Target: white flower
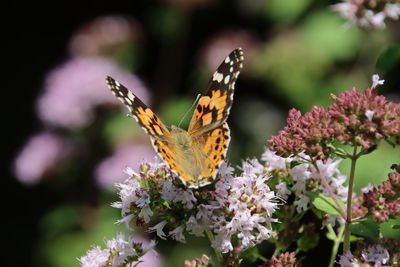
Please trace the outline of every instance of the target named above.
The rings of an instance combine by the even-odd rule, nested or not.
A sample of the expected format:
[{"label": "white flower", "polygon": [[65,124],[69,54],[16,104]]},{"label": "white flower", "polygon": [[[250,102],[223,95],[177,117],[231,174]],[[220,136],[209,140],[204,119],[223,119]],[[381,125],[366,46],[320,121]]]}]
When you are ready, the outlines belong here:
[{"label": "white flower", "polygon": [[102,249],[98,246],[94,246],[91,250],[87,251],[86,255],[79,258],[82,267],[98,267],[105,266],[106,262],[108,259],[109,255],[109,251],[106,249]]},{"label": "white flower", "polygon": [[113,262],[113,266],[121,265],[122,264],[126,261],[129,256],[134,256],[138,254],[132,246],[133,245],[133,241],[132,237],[125,237],[122,233],[118,234],[116,238],[107,241],[106,243],[109,250],[111,250],[113,255],[114,255]]},{"label": "white flower", "polygon": [[185,190],[181,189],[178,189],[177,192],[175,199],[172,201],[176,202],[174,203],[181,202],[185,205],[186,208],[191,209],[194,207],[194,203],[197,201],[193,194],[193,191],[189,188]]},{"label": "white flower", "polygon": [[142,191],[141,194],[140,198],[135,201],[135,203],[138,207],[142,207],[146,206],[150,204],[150,198],[149,194],[145,191]]},{"label": "white flower", "polygon": [[378,74],[374,74],[372,77],[372,83],[371,88],[376,88],[378,84],[379,85],[383,85],[385,81],[386,80],[380,80],[380,78]]},{"label": "white flower", "polygon": [[369,21],[371,25],[377,27],[375,28],[383,29],[387,26],[386,25],[384,21],[386,16],[384,12],[382,12],[374,13],[373,11],[369,10],[368,9],[365,13],[365,16]]},{"label": "white flower", "polygon": [[233,172],[234,172],[234,168],[229,165],[225,160],[220,166],[219,171],[219,175],[220,173],[221,177],[225,177],[232,176]]},{"label": "white flower", "polygon": [[399,19],[400,11],[400,4],[398,3],[390,4],[388,3],[385,5],[384,12],[388,18],[389,17],[395,20]]},{"label": "white flower", "polygon": [[150,222],[150,218],[153,214],[153,212],[149,206],[144,206],[141,210],[139,214],[137,215],[141,218],[143,218],[146,223]]},{"label": "white flower", "polygon": [[131,167],[127,167],[122,171],[131,177],[139,177],[139,176]]},{"label": "white flower", "polygon": [[233,250],[233,248],[232,244],[230,240],[230,236],[223,232],[219,232],[216,237],[214,241],[212,243],[212,247],[223,253],[226,253]]},{"label": "white flower", "polygon": [[374,187],[370,182],[368,185],[362,188],[361,187],[361,192],[363,193],[367,193],[373,190],[374,188]]},{"label": "white flower", "polygon": [[354,257],[350,250],[349,249],[346,253],[346,254],[340,256],[340,259],[338,263],[343,267],[357,267],[360,265],[356,263],[351,262],[354,260]]},{"label": "white flower", "polygon": [[243,162],[241,167],[238,168],[243,171],[243,175],[256,176],[264,172],[264,167],[258,160],[254,158],[255,159],[250,159]]},{"label": "white flower", "polygon": [[372,121],[373,115],[374,115],[374,111],[368,109],[367,111],[366,109],[365,116],[369,119],[367,120]]},{"label": "white flower", "polygon": [[181,226],[176,227],[175,229],[169,232],[169,235],[174,239],[180,242],[185,243],[186,243],[185,236],[183,234],[184,229],[185,231],[185,227],[181,225]]},{"label": "white flower", "polygon": [[137,194],[136,196],[136,191],[140,189],[140,185],[138,181],[136,179],[128,178],[123,183],[119,183],[116,185],[119,189],[118,193],[121,200],[121,202],[118,202],[113,204],[114,207],[118,207],[122,209],[121,212],[123,215],[127,214],[130,210],[132,202],[136,202],[138,199]]},{"label": "white flower", "polygon": [[286,163],[291,161],[290,160],[288,157],[287,159],[276,155],[276,153],[271,151],[268,149],[266,149],[262,155],[261,158],[261,160],[265,162],[267,167],[267,170],[270,171],[277,169],[286,169]]},{"label": "white flower", "polygon": [[371,263],[378,267],[382,266],[388,262],[390,258],[390,256],[387,250],[380,245],[376,245],[378,246],[372,246],[365,250],[361,253],[361,256],[366,262]]},{"label": "white flower", "polygon": [[277,192],[279,196],[286,200],[291,193],[291,192],[292,191],[288,190],[287,185],[285,182],[282,182],[277,185],[276,184],[276,189],[279,191]]},{"label": "white flower", "polygon": [[[243,172],[241,176],[222,178],[216,183],[215,197],[216,201],[208,203],[211,205],[204,205],[204,216],[211,216],[211,221],[210,226],[217,235],[213,243],[213,247],[222,252],[225,253],[233,249],[230,239],[235,235],[240,241],[240,247],[243,249],[253,246],[269,238],[272,232],[271,227],[271,222],[277,221],[271,217],[277,208],[278,204],[275,194],[268,186],[265,182],[269,177],[263,175],[264,169],[260,163],[256,160],[249,160],[242,163],[242,168]],[[196,219],[200,221],[199,215]]]},{"label": "white flower", "polygon": [[161,193],[161,197],[169,203],[170,203],[176,198],[177,192],[177,188],[175,187],[170,179],[168,179],[163,183]]},{"label": "white flower", "polygon": [[[322,175],[324,176],[328,184],[331,188],[333,192],[337,197],[343,201],[346,201],[347,197],[348,188],[344,185],[346,180],[346,176],[342,175],[338,167],[342,160],[335,160],[328,158],[325,163],[321,160],[317,160],[317,166]],[[321,179],[319,174],[317,170],[312,165],[311,170],[312,174],[310,175],[315,179]],[[329,193],[325,187],[321,184],[319,188],[323,194],[330,197]]]},{"label": "white flower", "polygon": [[191,233],[195,235],[196,236],[204,236],[204,233],[205,229],[204,225],[197,221],[195,216],[191,215],[186,224],[186,230]]},{"label": "white flower", "polygon": [[302,209],[304,211],[306,211],[308,207],[308,204],[310,200],[307,196],[303,195],[301,195],[298,197],[300,198],[295,201],[294,202],[295,207],[296,205],[296,209],[298,213],[301,213]]},{"label": "white flower", "polygon": [[152,227],[149,227],[148,232],[152,232],[156,231],[157,236],[160,237],[160,238],[165,240],[166,239],[166,235],[163,231],[164,226],[167,224],[167,221],[164,220],[162,221],[156,225]]}]

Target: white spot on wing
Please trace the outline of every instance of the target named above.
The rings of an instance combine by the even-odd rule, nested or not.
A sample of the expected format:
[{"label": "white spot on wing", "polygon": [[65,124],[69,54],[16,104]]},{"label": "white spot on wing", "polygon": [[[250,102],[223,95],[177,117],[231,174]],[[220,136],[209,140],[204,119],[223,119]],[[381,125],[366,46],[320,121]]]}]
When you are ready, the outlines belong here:
[{"label": "white spot on wing", "polygon": [[128,98],[132,101],[134,101],[135,97],[131,92],[128,92]]},{"label": "white spot on wing", "polygon": [[227,84],[228,84],[230,79],[230,75],[227,75],[224,80],[224,83]]},{"label": "white spot on wing", "polygon": [[215,72],[213,76],[213,81],[217,81],[219,84],[223,79],[223,74],[219,73],[220,72]]},{"label": "white spot on wing", "polygon": [[229,63],[230,61],[230,57],[228,56],[227,58],[226,56],[225,63]]},{"label": "white spot on wing", "polygon": [[146,132],[144,133],[148,133],[148,130],[144,127],[140,127]]}]

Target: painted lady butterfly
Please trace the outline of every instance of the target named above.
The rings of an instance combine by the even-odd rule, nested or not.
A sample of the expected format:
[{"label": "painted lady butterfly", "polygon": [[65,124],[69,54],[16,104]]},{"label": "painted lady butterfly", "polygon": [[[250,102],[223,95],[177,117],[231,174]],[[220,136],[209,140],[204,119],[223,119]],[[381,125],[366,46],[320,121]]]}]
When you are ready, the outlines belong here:
[{"label": "painted lady butterfly", "polygon": [[234,86],[243,64],[243,51],[239,48],[231,52],[220,65],[209,82],[206,94],[200,97],[195,111],[187,131],[173,125],[170,130],[166,127],[150,108],[125,87],[111,77],[107,77],[106,81],[111,91],[120,101],[124,103],[147,134],[149,134],[154,148],[171,169],[182,181],[186,185],[193,188],[197,188],[209,184],[214,180],[219,168],[225,157],[230,140],[230,131],[226,121],[232,104],[234,92]]}]

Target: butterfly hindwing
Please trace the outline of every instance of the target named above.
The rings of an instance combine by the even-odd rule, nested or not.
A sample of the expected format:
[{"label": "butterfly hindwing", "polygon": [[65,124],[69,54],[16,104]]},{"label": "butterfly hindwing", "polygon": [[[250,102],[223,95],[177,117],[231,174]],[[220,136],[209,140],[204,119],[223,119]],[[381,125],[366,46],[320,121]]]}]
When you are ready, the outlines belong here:
[{"label": "butterfly hindwing", "polygon": [[243,65],[243,51],[239,48],[234,50],[228,55],[215,72],[209,82],[207,90],[205,95],[200,97],[195,111],[189,126],[188,132],[194,136],[196,136],[221,125],[225,122],[229,114],[233,99],[235,83]]},{"label": "butterfly hindwing", "polygon": [[169,138],[170,134],[169,130],[165,126],[161,121],[150,108],[149,108],[136,96],[124,86],[117,81],[107,75],[106,81],[110,89],[115,96],[123,103],[124,103],[131,113],[131,114],[138,122],[142,127],[146,133],[153,137],[157,139],[165,139]]},{"label": "butterfly hindwing", "polygon": [[202,147],[202,151],[205,156],[205,165],[200,175],[197,180],[192,180],[187,182],[190,187],[194,187],[203,186],[211,183],[214,179],[218,171],[219,167],[225,159],[227,150],[230,140],[230,131],[227,123],[225,122],[220,126],[207,132],[207,133],[203,135],[203,138],[198,138],[194,140],[201,140],[199,145]]}]

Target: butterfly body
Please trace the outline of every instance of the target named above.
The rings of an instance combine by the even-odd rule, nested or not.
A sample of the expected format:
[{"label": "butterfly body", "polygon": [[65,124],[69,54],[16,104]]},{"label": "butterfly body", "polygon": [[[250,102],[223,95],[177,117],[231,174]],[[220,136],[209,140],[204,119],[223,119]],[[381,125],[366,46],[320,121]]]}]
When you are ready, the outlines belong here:
[{"label": "butterfly body", "polygon": [[207,91],[205,95],[200,97],[193,116],[190,122],[188,130],[182,129],[176,126],[172,126],[170,131],[166,127],[150,108],[149,108],[129,90],[111,77],[107,77],[106,80],[110,89],[128,108],[133,116],[143,128],[146,133],[150,135],[153,147],[174,173],[181,179],[184,184],[195,188],[206,185],[212,182],[216,175],[219,167],[225,158],[230,139],[230,133],[228,125],[226,122],[232,104],[234,89],[234,85],[242,67],[243,53],[241,49],[234,49],[217,69],[209,83]]}]

